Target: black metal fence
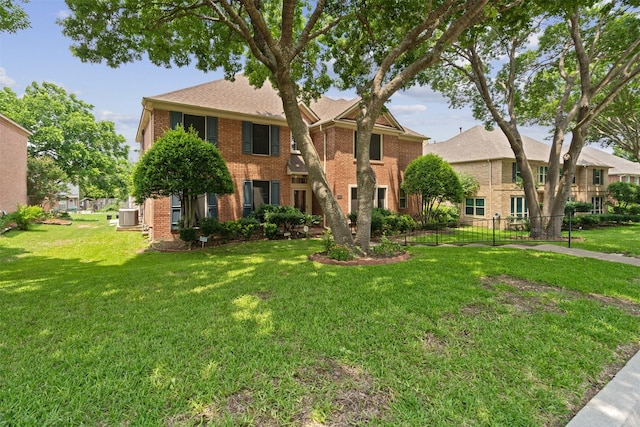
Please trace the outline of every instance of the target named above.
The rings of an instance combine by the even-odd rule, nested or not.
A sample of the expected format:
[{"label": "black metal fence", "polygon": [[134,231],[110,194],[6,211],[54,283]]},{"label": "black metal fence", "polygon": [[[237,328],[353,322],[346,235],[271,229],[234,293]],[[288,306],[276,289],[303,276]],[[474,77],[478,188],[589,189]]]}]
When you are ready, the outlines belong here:
[{"label": "black metal fence", "polygon": [[[423,228],[405,233],[404,238],[405,245],[454,245],[483,244],[488,245],[521,244],[543,242],[564,242],[571,248],[571,237],[572,215],[561,217],[540,217],[538,221],[533,221],[529,218],[515,217],[484,219],[477,219],[469,221],[461,221],[453,223],[440,223],[430,224]],[[530,232],[533,225],[535,232]]]}]

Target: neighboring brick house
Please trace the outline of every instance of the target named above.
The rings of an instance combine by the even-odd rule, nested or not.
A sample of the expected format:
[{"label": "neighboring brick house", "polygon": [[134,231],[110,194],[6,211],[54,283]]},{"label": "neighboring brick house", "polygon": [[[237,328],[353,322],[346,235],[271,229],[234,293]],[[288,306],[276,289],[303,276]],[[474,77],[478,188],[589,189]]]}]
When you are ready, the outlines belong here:
[{"label": "neighboring brick house", "polygon": [[[529,216],[523,189],[517,183],[520,172],[515,160],[515,156],[504,133],[498,129],[488,131],[482,126],[476,126],[444,142],[423,145],[423,154],[432,153],[439,155],[457,171],[466,173],[472,176],[479,182],[480,186],[476,195],[465,200],[461,210],[461,219],[490,219],[497,213],[502,217],[516,217]],[[608,181],[607,174],[610,164],[586,152],[580,155],[577,163],[575,180],[571,192],[571,200],[591,203],[595,214],[603,212],[606,199]],[[538,185],[539,200],[542,200],[547,175],[550,146],[523,135],[523,145],[534,177]]]},{"label": "neighboring brick house", "polygon": [[31,133],[27,130],[2,114],[0,114],[0,211],[11,212],[15,211],[18,204],[27,204],[27,140]]},{"label": "neighboring brick house", "polygon": [[[305,165],[287,126],[280,97],[268,82],[261,88],[257,89],[250,85],[246,77],[237,75],[235,81],[219,80],[157,96],[142,98],[143,111],[136,139],[141,145],[141,153],[146,150],[167,130],[180,123],[187,127],[193,126],[203,138],[217,146],[226,162],[235,186],[235,194],[217,197],[213,194],[200,196],[198,217],[215,217],[222,221],[237,219],[247,215],[263,203],[295,206],[306,212],[321,215],[322,211],[312,192]],[[357,208],[357,192],[354,147],[358,100],[339,100],[323,97],[309,105],[299,104],[318,153],[323,164],[330,187],[345,215]],[[408,214],[410,207],[399,189],[404,170],[411,160],[421,155],[423,142],[427,138],[401,126],[390,113],[385,113],[377,121],[371,143],[372,166],[377,178],[377,184],[374,205]],[[148,226],[152,239],[166,239],[174,236],[180,216],[180,203],[176,197],[147,200],[142,207],[143,222]]]}]

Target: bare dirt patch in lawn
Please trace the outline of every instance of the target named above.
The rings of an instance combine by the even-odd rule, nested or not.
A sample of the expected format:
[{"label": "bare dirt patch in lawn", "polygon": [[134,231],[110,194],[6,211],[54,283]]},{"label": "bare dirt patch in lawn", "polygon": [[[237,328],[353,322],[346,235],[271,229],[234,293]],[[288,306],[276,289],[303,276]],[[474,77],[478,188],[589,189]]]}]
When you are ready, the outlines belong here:
[{"label": "bare dirt patch in lawn", "polygon": [[[593,294],[587,294],[550,285],[528,281],[505,275],[490,277],[485,277],[481,279],[484,286],[489,289],[496,290],[495,286],[499,284],[504,284],[514,288],[515,291],[546,294],[554,293],[567,299],[585,299],[599,302],[605,305],[612,306],[628,314],[636,316],[640,316],[640,304],[625,299]],[[512,305],[522,311],[529,313],[544,311],[559,313],[565,312],[560,309],[552,299],[529,295],[523,295],[516,292],[509,292],[501,290],[502,294],[500,298],[503,303]]]},{"label": "bare dirt patch in lawn", "polygon": [[[304,407],[295,420],[301,425],[306,426],[338,426],[365,425],[375,418],[383,417],[390,401],[390,394],[375,388],[373,378],[359,367],[344,364],[329,358],[323,358],[314,366],[306,368],[296,374],[297,380],[310,390],[319,391],[314,395],[304,396]],[[316,405],[330,400],[330,411],[326,414],[326,419],[320,424],[314,418],[313,412]]]}]

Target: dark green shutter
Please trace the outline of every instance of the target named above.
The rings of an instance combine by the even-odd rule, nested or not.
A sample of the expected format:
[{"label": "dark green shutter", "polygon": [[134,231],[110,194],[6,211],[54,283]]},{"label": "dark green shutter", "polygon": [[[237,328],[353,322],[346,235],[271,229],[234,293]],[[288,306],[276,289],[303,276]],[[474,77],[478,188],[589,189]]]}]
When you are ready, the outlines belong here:
[{"label": "dark green shutter", "polygon": [[242,150],[243,154],[251,154],[253,150],[252,148],[253,134],[252,136],[253,130],[253,125],[251,122],[243,121],[242,124]]},{"label": "dark green shutter", "polygon": [[277,206],[280,205],[280,181],[278,180],[275,180],[271,181],[271,199],[270,203]]},{"label": "dark green shutter", "polygon": [[512,182],[516,182],[517,181],[517,177],[518,167],[516,162],[512,163]]},{"label": "dark green shutter", "polygon": [[171,129],[175,129],[178,124],[182,124],[183,122],[183,113],[181,112],[171,111],[170,114],[170,127]]},{"label": "dark green shutter", "polygon": [[274,126],[270,126],[271,134],[271,155],[274,156],[279,156],[280,154],[280,127],[278,126],[272,125]]},{"label": "dark green shutter", "polygon": [[216,117],[206,116],[207,136],[207,141],[217,147],[218,147],[218,118]]},{"label": "dark green shutter", "polygon": [[243,217],[247,217],[253,210],[253,188],[252,181],[243,181],[243,195],[242,193],[243,200]]}]

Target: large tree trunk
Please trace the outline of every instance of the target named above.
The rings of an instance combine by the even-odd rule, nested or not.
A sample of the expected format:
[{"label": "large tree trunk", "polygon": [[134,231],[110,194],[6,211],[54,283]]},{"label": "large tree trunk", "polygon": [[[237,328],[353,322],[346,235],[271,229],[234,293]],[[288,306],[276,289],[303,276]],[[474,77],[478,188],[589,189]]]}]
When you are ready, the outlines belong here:
[{"label": "large tree trunk", "polygon": [[358,195],[358,205],[357,226],[355,240],[356,245],[358,245],[364,253],[368,253],[370,245],[373,204],[376,181],[375,175],[370,164],[370,141],[375,120],[368,113],[367,107],[363,106],[361,113],[358,117],[357,121],[358,137],[356,143],[356,160]]},{"label": "large tree trunk", "polygon": [[309,133],[308,128],[301,115],[298,104],[297,94],[290,76],[285,73],[274,73],[281,98],[288,125],[300,150],[308,171],[313,192],[320,204],[333,235],[335,243],[354,248],[354,241],[346,218],[332,192],[328,183],[319,157]]}]

